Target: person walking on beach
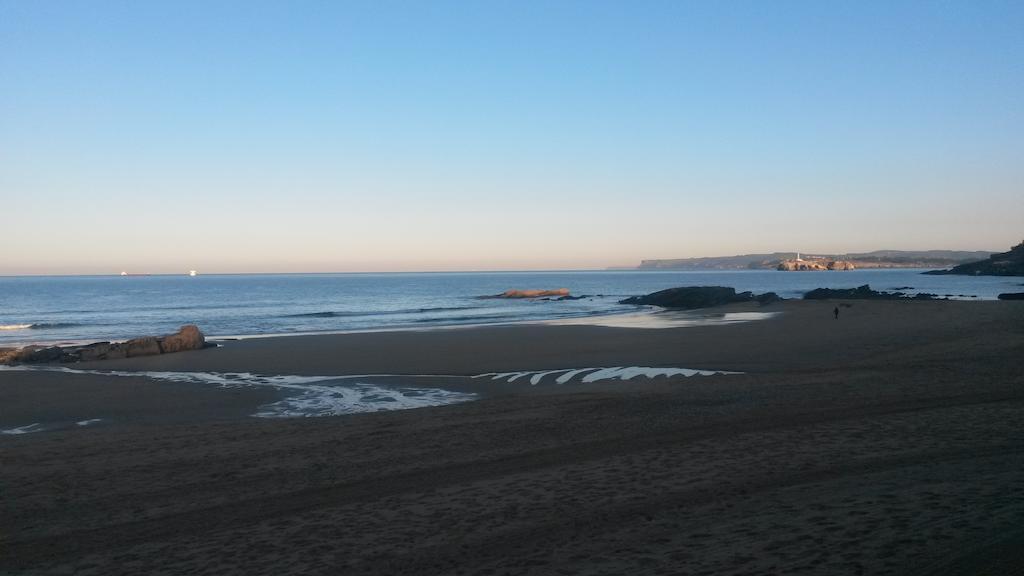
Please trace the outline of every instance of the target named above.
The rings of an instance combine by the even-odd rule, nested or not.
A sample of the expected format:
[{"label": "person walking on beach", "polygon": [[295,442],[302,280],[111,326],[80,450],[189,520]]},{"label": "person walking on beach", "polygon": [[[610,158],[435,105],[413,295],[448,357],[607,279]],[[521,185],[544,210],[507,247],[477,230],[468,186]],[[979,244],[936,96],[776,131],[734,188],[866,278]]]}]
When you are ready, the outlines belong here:
[{"label": "person walking on beach", "polygon": [[833,312],[835,321],[836,320],[838,320],[839,314],[840,311],[838,306],[835,306]]}]

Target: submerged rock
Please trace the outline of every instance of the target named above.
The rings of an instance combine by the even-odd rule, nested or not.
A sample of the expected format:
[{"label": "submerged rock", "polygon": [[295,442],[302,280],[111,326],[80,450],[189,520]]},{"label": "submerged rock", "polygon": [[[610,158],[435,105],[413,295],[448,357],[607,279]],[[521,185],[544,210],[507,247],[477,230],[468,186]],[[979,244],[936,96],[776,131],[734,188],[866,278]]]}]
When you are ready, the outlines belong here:
[{"label": "submerged rock", "polygon": [[1002,293],[998,295],[998,299],[1003,300],[1024,300],[1024,291],[1019,293]]},{"label": "submerged rock", "polygon": [[643,296],[638,296],[620,300],[620,304],[654,305],[667,308],[682,309],[697,309],[735,303],[754,302],[765,304],[781,300],[779,296],[773,292],[757,295],[750,292],[737,293],[734,288],[715,286],[692,286],[666,289]]},{"label": "submerged rock", "polygon": [[566,288],[558,289],[532,289],[522,290],[514,289],[508,290],[500,294],[483,296],[478,297],[483,299],[496,298],[516,299],[527,298],[556,297],[566,297],[570,296],[570,291]]},{"label": "submerged rock", "polygon": [[593,297],[589,295],[580,295],[578,296],[566,295],[553,299],[556,301],[566,301],[579,300]]}]

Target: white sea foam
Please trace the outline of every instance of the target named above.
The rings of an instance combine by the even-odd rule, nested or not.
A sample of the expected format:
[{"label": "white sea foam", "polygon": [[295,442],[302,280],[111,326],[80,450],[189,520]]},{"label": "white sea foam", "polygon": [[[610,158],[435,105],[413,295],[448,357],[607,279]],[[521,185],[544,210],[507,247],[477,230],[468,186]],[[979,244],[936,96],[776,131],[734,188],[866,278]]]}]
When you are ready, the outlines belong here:
[{"label": "white sea foam", "polygon": [[76,425],[82,427],[91,425],[102,421],[104,419],[98,418],[94,418],[92,419],[88,419],[76,422]]},{"label": "white sea foam", "polygon": [[43,426],[39,423],[35,423],[27,425],[8,429],[0,429],[0,434],[11,435],[18,435],[39,432],[44,430]]},{"label": "white sea foam", "polygon": [[615,366],[617,367],[601,367],[579,368],[539,371],[495,372],[476,375],[472,378],[487,378],[512,382],[528,377],[531,385],[538,385],[549,375],[560,374],[555,380],[555,384],[565,384],[582,375],[580,381],[584,383],[591,383],[606,380],[618,380],[627,381],[640,376],[647,378],[681,376],[685,377],[698,376],[741,374],[741,372],[665,367]]},{"label": "white sea foam", "polygon": [[10,324],[6,325],[0,325],[0,330],[19,330],[31,328],[33,324]]}]

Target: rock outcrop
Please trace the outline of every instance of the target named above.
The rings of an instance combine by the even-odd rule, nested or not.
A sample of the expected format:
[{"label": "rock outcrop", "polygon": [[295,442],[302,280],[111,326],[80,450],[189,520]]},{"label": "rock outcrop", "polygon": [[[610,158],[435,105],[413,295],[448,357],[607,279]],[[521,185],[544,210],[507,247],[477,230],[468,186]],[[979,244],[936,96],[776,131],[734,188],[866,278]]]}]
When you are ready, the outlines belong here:
[{"label": "rock outcrop", "polygon": [[61,360],[63,353],[63,348],[56,346],[27,346],[18,351],[13,357],[16,361],[28,363],[41,363],[52,362]]},{"label": "rock outcrop", "polygon": [[998,295],[998,299],[1003,300],[1024,300],[1024,291],[1019,293],[1002,293]]},{"label": "rock outcrop", "polygon": [[986,260],[959,265],[947,270],[934,270],[922,273],[933,275],[943,275],[947,274],[958,275],[1016,276],[1024,276],[1024,242],[1011,248],[1008,252],[993,254]]},{"label": "rock outcrop", "polygon": [[127,357],[132,357],[156,355],[161,353],[160,345],[156,337],[150,336],[129,340],[122,344],[124,348]]},{"label": "rock outcrop", "polygon": [[99,342],[78,348],[73,351],[78,355],[79,361],[91,361],[107,359],[127,358],[127,350],[119,345],[108,342]]},{"label": "rock outcrop", "polygon": [[519,299],[549,297],[566,297],[570,296],[570,291],[564,287],[559,289],[554,289],[542,290],[534,289],[522,290],[512,289],[496,295],[480,296],[479,298],[487,299],[492,298]]},{"label": "rock outcrop", "polygon": [[159,342],[160,353],[171,353],[190,350],[196,350],[205,347],[205,337],[196,325],[187,325],[181,327],[177,333],[165,336]]},{"label": "rock outcrop", "polygon": [[160,337],[150,336],[132,339],[122,343],[100,342],[82,346],[57,347],[29,346],[19,349],[6,348],[0,350],[0,363],[10,364],[25,363],[49,363],[53,362],[72,363],[155,355],[191,350],[198,350],[209,346],[200,330],[194,325],[181,326],[178,332]]},{"label": "rock outcrop", "polygon": [[938,298],[936,294],[923,293],[908,295],[902,292],[888,292],[872,290],[869,285],[863,285],[856,288],[841,289],[819,288],[806,293],[803,299],[812,300],[840,299],[877,300],[933,300]]},{"label": "rock outcrop", "polygon": [[691,286],[667,289],[642,296],[631,297],[620,301],[621,304],[651,305],[676,309],[696,309],[736,303],[755,302],[766,304],[781,300],[779,296],[773,292],[757,295],[750,292],[737,293],[734,288],[715,286]]}]

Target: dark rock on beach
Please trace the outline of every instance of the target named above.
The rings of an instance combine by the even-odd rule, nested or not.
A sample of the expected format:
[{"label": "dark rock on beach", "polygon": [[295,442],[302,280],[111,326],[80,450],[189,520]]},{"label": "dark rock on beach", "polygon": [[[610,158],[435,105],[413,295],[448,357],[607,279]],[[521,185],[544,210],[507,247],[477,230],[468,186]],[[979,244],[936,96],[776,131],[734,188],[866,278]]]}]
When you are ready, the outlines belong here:
[{"label": "dark rock on beach", "polygon": [[998,299],[1003,300],[1024,300],[1024,292],[1020,292],[1018,293],[1002,293],[998,295]]},{"label": "dark rock on beach", "polygon": [[863,285],[856,288],[841,289],[819,288],[806,293],[803,299],[812,300],[840,299],[875,300],[931,300],[938,299],[937,294],[923,293],[908,295],[902,292],[892,292],[878,291],[871,289],[869,285]]},{"label": "dark rock on beach", "polygon": [[666,308],[683,309],[697,309],[735,303],[754,302],[765,304],[782,300],[779,296],[772,292],[759,295],[755,295],[751,292],[737,293],[734,288],[715,286],[692,286],[666,289],[643,296],[632,297],[620,301],[621,304],[653,305]]},{"label": "dark rock on beach", "polygon": [[210,346],[206,342],[202,333],[195,325],[185,325],[176,333],[159,337],[149,336],[132,339],[122,343],[99,342],[83,346],[57,347],[28,346],[20,349],[5,348],[0,350],[0,363],[10,364],[25,363],[33,364],[58,362],[69,363],[154,355],[200,349]]},{"label": "dark rock on beach", "polygon": [[934,270],[922,273],[932,275],[943,275],[947,274],[958,275],[1019,276],[1024,276],[1024,242],[1013,247],[1007,252],[994,254],[986,260],[959,265],[947,270]]}]

